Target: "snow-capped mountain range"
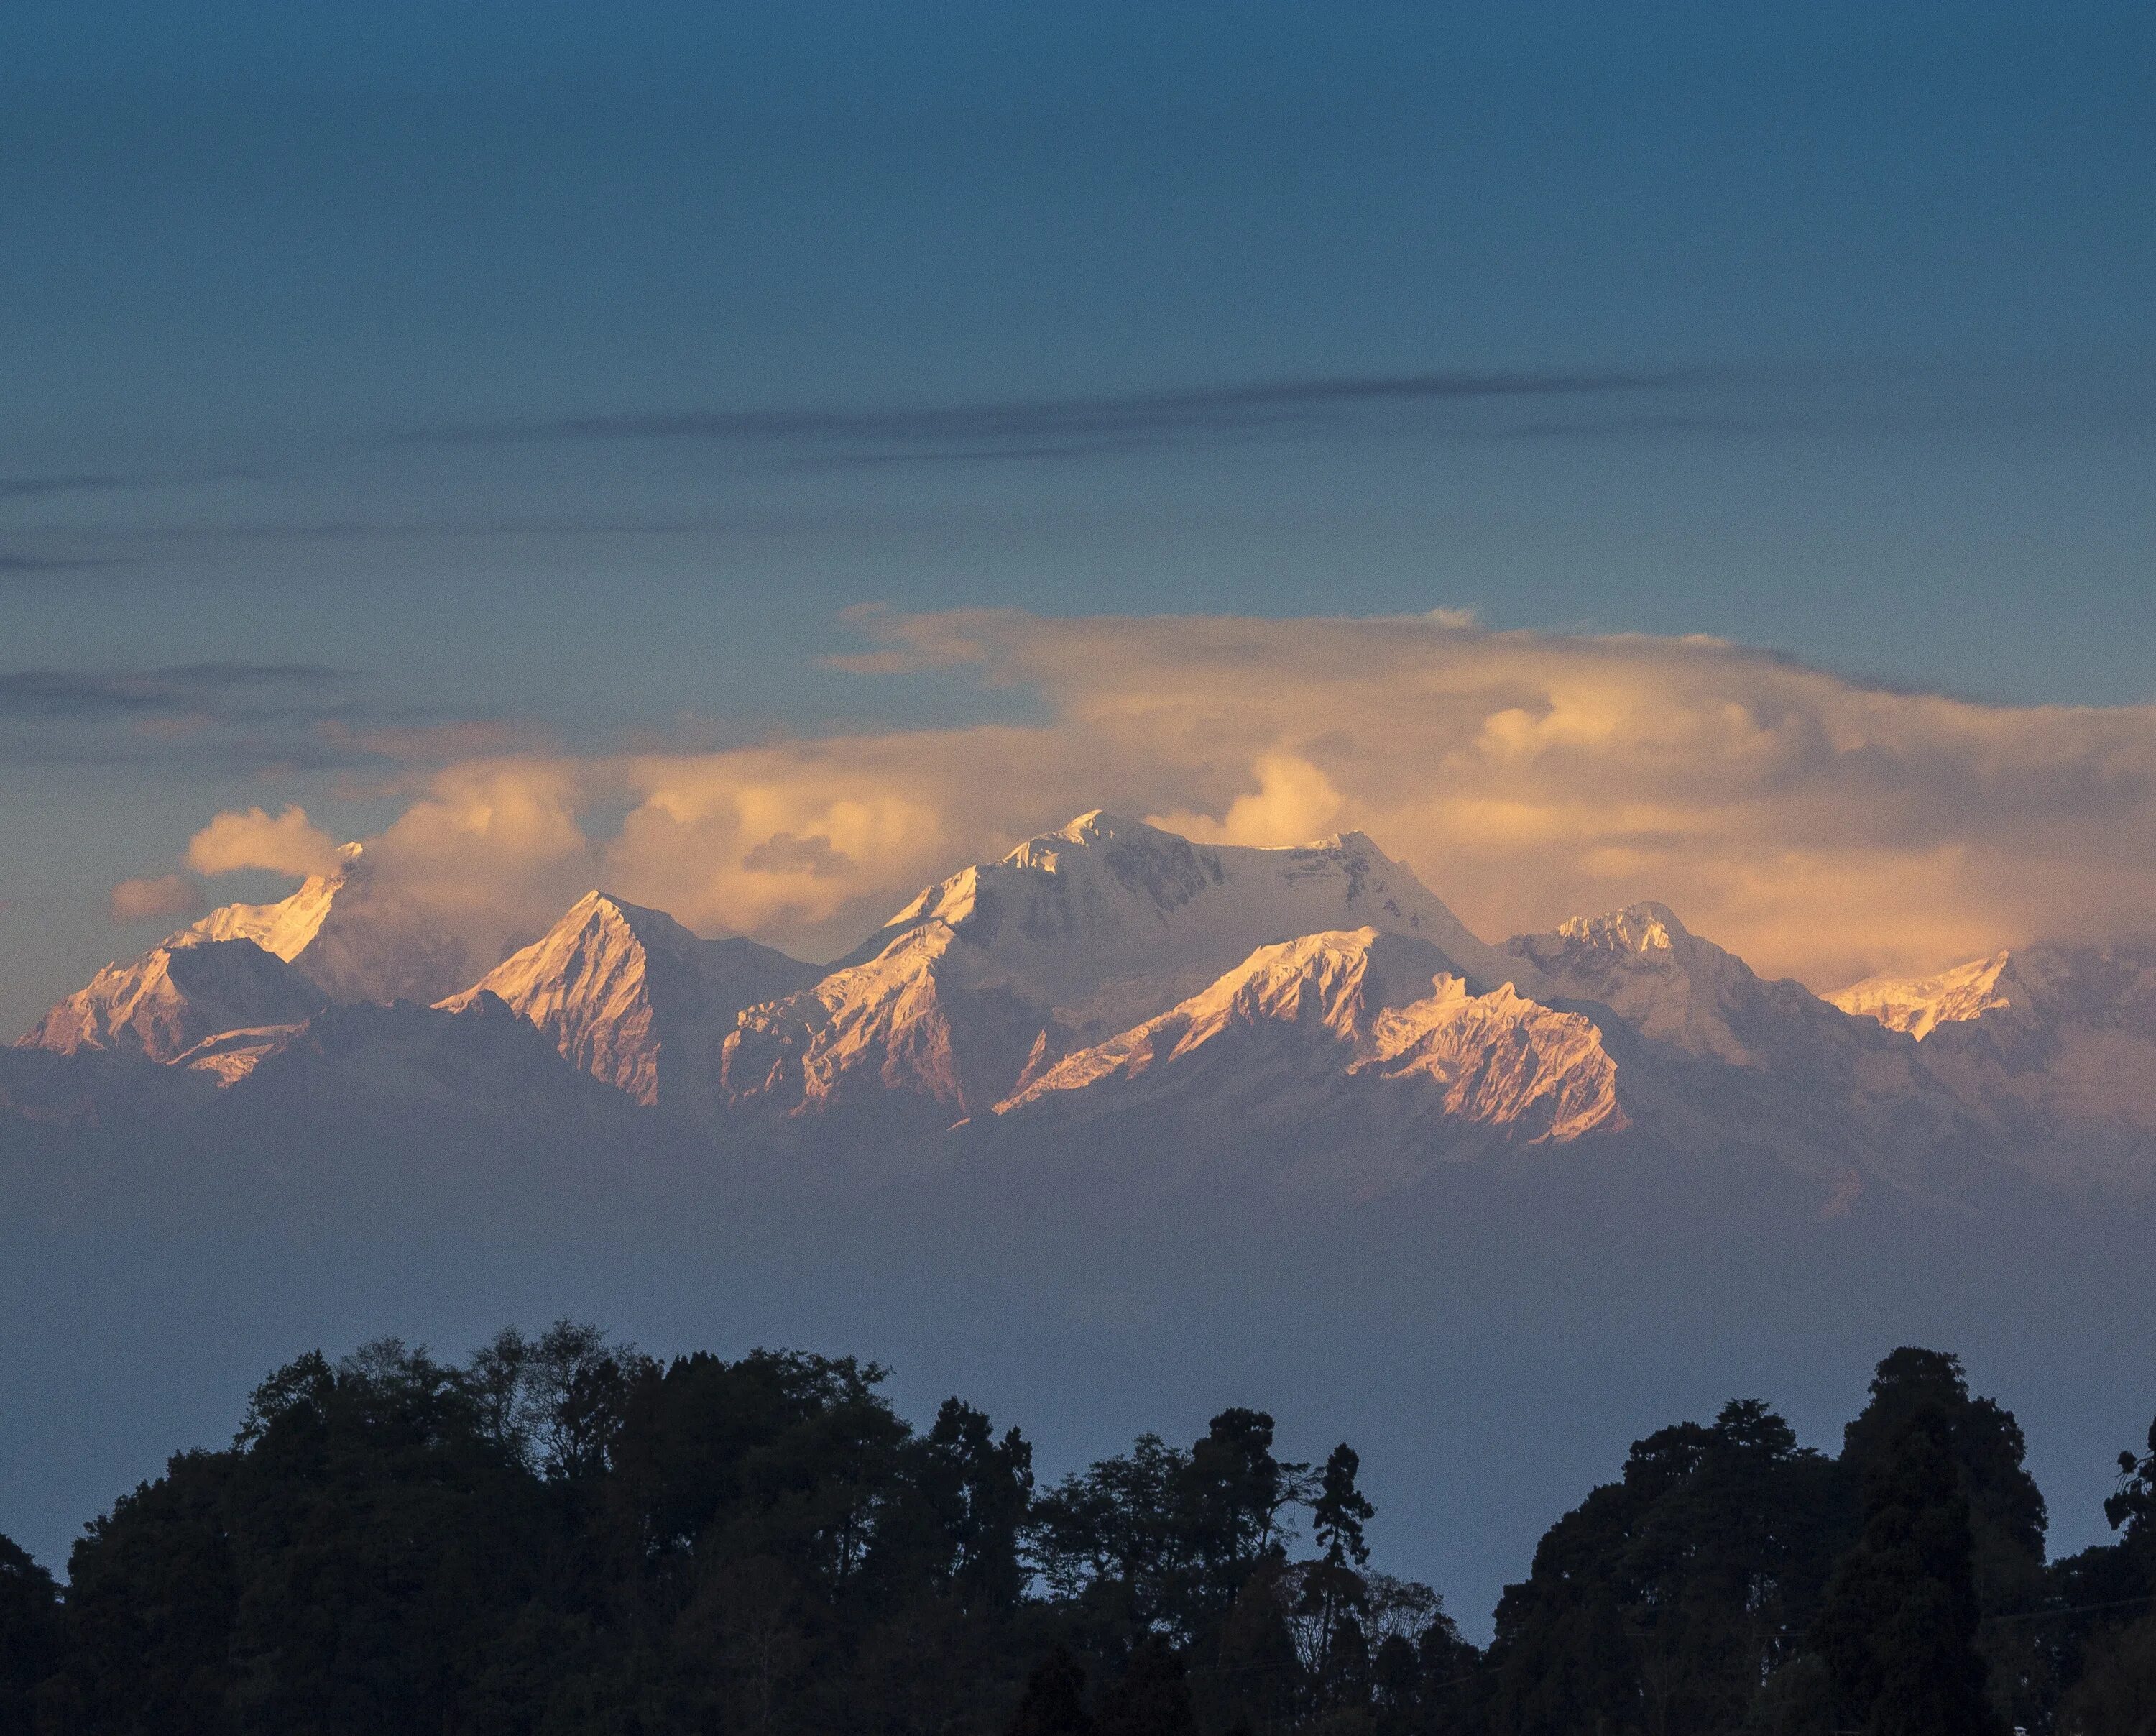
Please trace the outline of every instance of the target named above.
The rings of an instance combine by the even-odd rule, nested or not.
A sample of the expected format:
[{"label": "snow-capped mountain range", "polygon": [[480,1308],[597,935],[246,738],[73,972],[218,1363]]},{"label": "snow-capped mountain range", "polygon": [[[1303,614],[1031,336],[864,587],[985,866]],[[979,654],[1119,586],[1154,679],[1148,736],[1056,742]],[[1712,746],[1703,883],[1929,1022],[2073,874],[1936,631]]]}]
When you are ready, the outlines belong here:
[{"label": "snow-capped mountain range", "polygon": [[0,1061],[0,1107],[44,1120],[192,1115],[649,1116],[723,1145],[1013,1136],[1025,1146],[1106,1138],[1168,1158],[1258,1149],[1362,1163],[1377,1179],[1506,1149],[1581,1152],[1624,1141],[1689,1154],[1763,1153],[1841,1199],[1871,1183],[1936,1194],[1977,1168],[2006,1169],[2087,1194],[2156,1190],[2156,954],[2050,946],[2008,951],[1924,980],[1866,982],[1824,999],[1791,980],[1769,980],[1647,902],[1491,946],[1361,833],[1283,850],[1199,845],[1148,824],[1095,812],[927,888],[835,964],[813,966],[745,939],[702,939],[666,915],[593,891],[533,944],[476,973],[452,937],[378,886],[358,845],[281,903],[223,908],[68,996]]}]

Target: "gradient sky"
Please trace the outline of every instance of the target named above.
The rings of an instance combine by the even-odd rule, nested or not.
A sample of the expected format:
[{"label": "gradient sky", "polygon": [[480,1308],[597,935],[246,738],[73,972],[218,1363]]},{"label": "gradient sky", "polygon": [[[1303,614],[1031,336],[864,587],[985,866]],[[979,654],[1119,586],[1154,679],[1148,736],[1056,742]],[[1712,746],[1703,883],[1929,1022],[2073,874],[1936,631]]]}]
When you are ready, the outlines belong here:
[{"label": "gradient sky", "polygon": [[432,4],[13,3],[0,13],[0,994],[9,1027],[170,923],[112,922],[113,881],[164,873],[218,809],[296,801],[340,835],[382,825],[400,806],[396,769],[429,757],[354,742],[542,742],[571,752],[1028,716],[1031,696],[942,668],[870,677],[820,664],[858,645],[849,606],[1304,616],[1473,609],[1492,628],[1718,634],[1870,681],[2030,704],[2123,706],[2154,699],[2156,343],[2156,19],[2145,5],[1449,6]]}]

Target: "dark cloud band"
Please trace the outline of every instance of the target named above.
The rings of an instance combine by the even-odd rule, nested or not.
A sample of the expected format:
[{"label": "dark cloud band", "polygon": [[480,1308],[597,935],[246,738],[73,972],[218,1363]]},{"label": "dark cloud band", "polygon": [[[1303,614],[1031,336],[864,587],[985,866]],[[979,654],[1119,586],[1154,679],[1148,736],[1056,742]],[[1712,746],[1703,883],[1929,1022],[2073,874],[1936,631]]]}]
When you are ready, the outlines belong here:
[{"label": "dark cloud band", "polygon": [[659,439],[880,449],[876,456],[908,449],[1017,459],[1061,457],[1070,453],[1322,422],[1378,408],[1652,393],[1702,382],[1702,372],[1492,372],[1348,376],[1281,380],[1114,394],[864,410],[822,409],[700,410],[596,413],[547,419],[449,426],[411,431],[400,438],[408,441],[495,442],[542,440]]}]

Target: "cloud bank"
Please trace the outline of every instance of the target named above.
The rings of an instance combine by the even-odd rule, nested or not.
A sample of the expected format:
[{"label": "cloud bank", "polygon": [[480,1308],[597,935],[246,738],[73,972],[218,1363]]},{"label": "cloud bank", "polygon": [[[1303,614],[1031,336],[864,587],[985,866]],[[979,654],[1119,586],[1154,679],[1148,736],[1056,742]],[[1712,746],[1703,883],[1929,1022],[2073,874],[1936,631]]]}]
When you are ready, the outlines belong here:
[{"label": "cloud bank", "polygon": [[[814,957],[838,952],[929,881],[1094,806],[1141,814],[1207,840],[1277,845],[1359,827],[1412,866],[1479,932],[1493,937],[1653,896],[1763,969],[1830,989],[1873,970],[1931,968],[2035,937],[2142,934],[2156,905],[2156,708],[2011,707],[1866,685],[1722,640],[1486,631],[1451,611],[1408,619],[1050,619],[1009,610],[855,617],[875,645],[842,666],[1020,690],[1033,699],[1036,722],[784,740],[725,751],[604,756],[480,755],[442,767],[369,850],[387,871],[490,948],[531,936],[590,885],[669,910],[705,932],[747,932]],[[289,842],[290,872],[327,844],[303,816],[223,815],[196,840],[192,866],[263,865]]]}]

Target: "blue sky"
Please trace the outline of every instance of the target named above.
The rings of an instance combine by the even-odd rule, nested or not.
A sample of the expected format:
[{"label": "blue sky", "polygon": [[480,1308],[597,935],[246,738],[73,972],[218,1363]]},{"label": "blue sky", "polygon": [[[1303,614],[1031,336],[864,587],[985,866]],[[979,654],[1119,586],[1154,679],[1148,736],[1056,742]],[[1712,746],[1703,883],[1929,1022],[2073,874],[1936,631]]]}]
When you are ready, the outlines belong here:
[{"label": "blue sky", "polygon": [[[1023,715],[1027,696],[942,675],[870,680],[823,669],[850,604],[1301,616],[1472,607],[1493,627],[1717,634],[1868,679],[2022,702],[2121,705],[2149,698],[2156,232],[2148,11],[2133,5],[1337,6],[131,5],[16,1],[0,20],[0,1009],[16,1024],[138,935],[105,914],[112,880],[160,871],[218,807],[295,800],[348,832],[388,812],[315,748],[326,721],[353,731],[501,719],[571,747]],[[152,731],[112,687],[177,679],[219,728]]]}]

